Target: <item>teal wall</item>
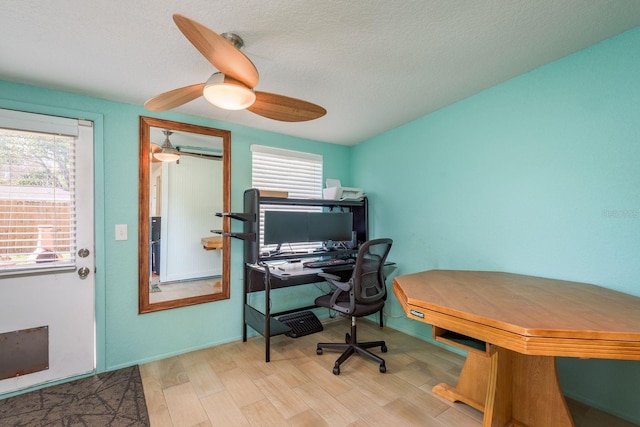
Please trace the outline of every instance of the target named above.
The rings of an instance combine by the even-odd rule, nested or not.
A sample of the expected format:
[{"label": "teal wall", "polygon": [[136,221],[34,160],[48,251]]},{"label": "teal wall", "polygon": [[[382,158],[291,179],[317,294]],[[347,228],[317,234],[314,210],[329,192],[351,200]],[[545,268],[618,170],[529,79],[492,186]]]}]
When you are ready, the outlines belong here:
[{"label": "teal wall", "polygon": [[[316,153],[324,155],[325,175],[349,182],[350,147],[342,146],[301,139],[205,119],[175,114],[153,114],[139,106],[118,103],[75,94],[0,81],[0,107],[72,117],[83,117],[96,121],[96,263],[98,371],[106,371],[217,344],[241,339],[242,281],[242,245],[238,240],[232,243],[231,296],[228,300],[148,314],[138,315],[138,245],[137,241],[138,171],[138,121],[140,115],[151,116],[232,130],[232,211],[242,211],[242,192],[251,185],[251,144],[261,144]],[[115,224],[128,224],[129,241],[115,241]]]},{"label": "teal wall", "polygon": [[[352,185],[364,187],[371,200],[372,235],[393,237],[395,243],[390,256],[398,264],[397,275],[432,269],[496,270],[593,283],[640,297],[640,27],[630,31],[504,83],[357,145],[353,152]],[[640,423],[640,362],[563,359],[559,361],[559,373],[564,391],[570,396]],[[429,327],[405,319],[395,298],[387,305],[388,325],[421,337],[430,337]]]}]

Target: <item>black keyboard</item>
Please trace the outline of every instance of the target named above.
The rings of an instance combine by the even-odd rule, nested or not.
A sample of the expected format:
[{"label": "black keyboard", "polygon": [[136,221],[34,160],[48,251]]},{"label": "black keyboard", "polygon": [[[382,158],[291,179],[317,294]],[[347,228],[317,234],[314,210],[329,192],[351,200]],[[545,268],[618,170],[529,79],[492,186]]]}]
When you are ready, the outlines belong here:
[{"label": "black keyboard", "polygon": [[337,266],[355,263],[355,259],[351,258],[344,259],[338,258],[333,258],[331,259],[312,261],[303,263],[303,266],[307,268],[322,268],[326,267]]}]

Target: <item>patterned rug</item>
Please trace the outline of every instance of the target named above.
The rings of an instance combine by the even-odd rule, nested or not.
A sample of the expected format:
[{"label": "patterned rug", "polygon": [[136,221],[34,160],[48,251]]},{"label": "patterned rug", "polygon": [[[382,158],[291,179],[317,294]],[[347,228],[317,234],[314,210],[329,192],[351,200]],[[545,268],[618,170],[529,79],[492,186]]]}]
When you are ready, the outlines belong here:
[{"label": "patterned rug", "polygon": [[50,387],[9,398],[0,401],[0,426],[26,426],[73,426],[100,427],[104,426],[123,427],[149,427],[149,419],[138,365],[114,371],[100,374],[91,377]]}]

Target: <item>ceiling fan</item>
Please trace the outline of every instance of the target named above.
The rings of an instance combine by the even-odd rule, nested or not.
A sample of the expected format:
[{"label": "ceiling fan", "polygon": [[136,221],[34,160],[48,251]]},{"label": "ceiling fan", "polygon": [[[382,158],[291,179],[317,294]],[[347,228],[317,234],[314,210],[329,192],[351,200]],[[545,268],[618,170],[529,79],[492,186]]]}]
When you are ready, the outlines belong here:
[{"label": "ceiling fan", "polygon": [[259,77],[256,67],[239,49],[244,45],[242,39],[235,34],[224,33],[220,35],[201,24],[180,14],[174,14],[172,18],[182,33],[196,48],[219,72],[214,73],[205,83],[200,83],[172,90],[153,97],[144,103],[145,108],[152,111],[163,111],[178,107],[203,95],[210,103],[224,109],[235,110],[246,109],[256,114],[270,119],[287,122],[297,122],[317,119],[325,115],[326,111],[323,107],[298,99],[276,94],[253,90],[258,83]]}]

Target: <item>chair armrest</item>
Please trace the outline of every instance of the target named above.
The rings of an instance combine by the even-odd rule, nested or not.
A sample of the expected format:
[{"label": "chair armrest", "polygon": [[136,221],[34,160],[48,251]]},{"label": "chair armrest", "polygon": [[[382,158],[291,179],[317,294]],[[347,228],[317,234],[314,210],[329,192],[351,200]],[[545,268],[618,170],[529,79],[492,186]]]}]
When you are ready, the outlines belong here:
[{"label": "chair armrest", "polygon": [[324,272],[318,273],[318,275],[329,280],[336,281],[337,281],[341,278],[339,276],[332,274]]},{"label": "chair armrest", "polygon": [[351,287],[349,283],[340,282],[340,277],[336,275],[328,273],[318,273],[318,276],[320,276],[326,279],[331,283],[343,291],[348,291],[352,288]]}]

